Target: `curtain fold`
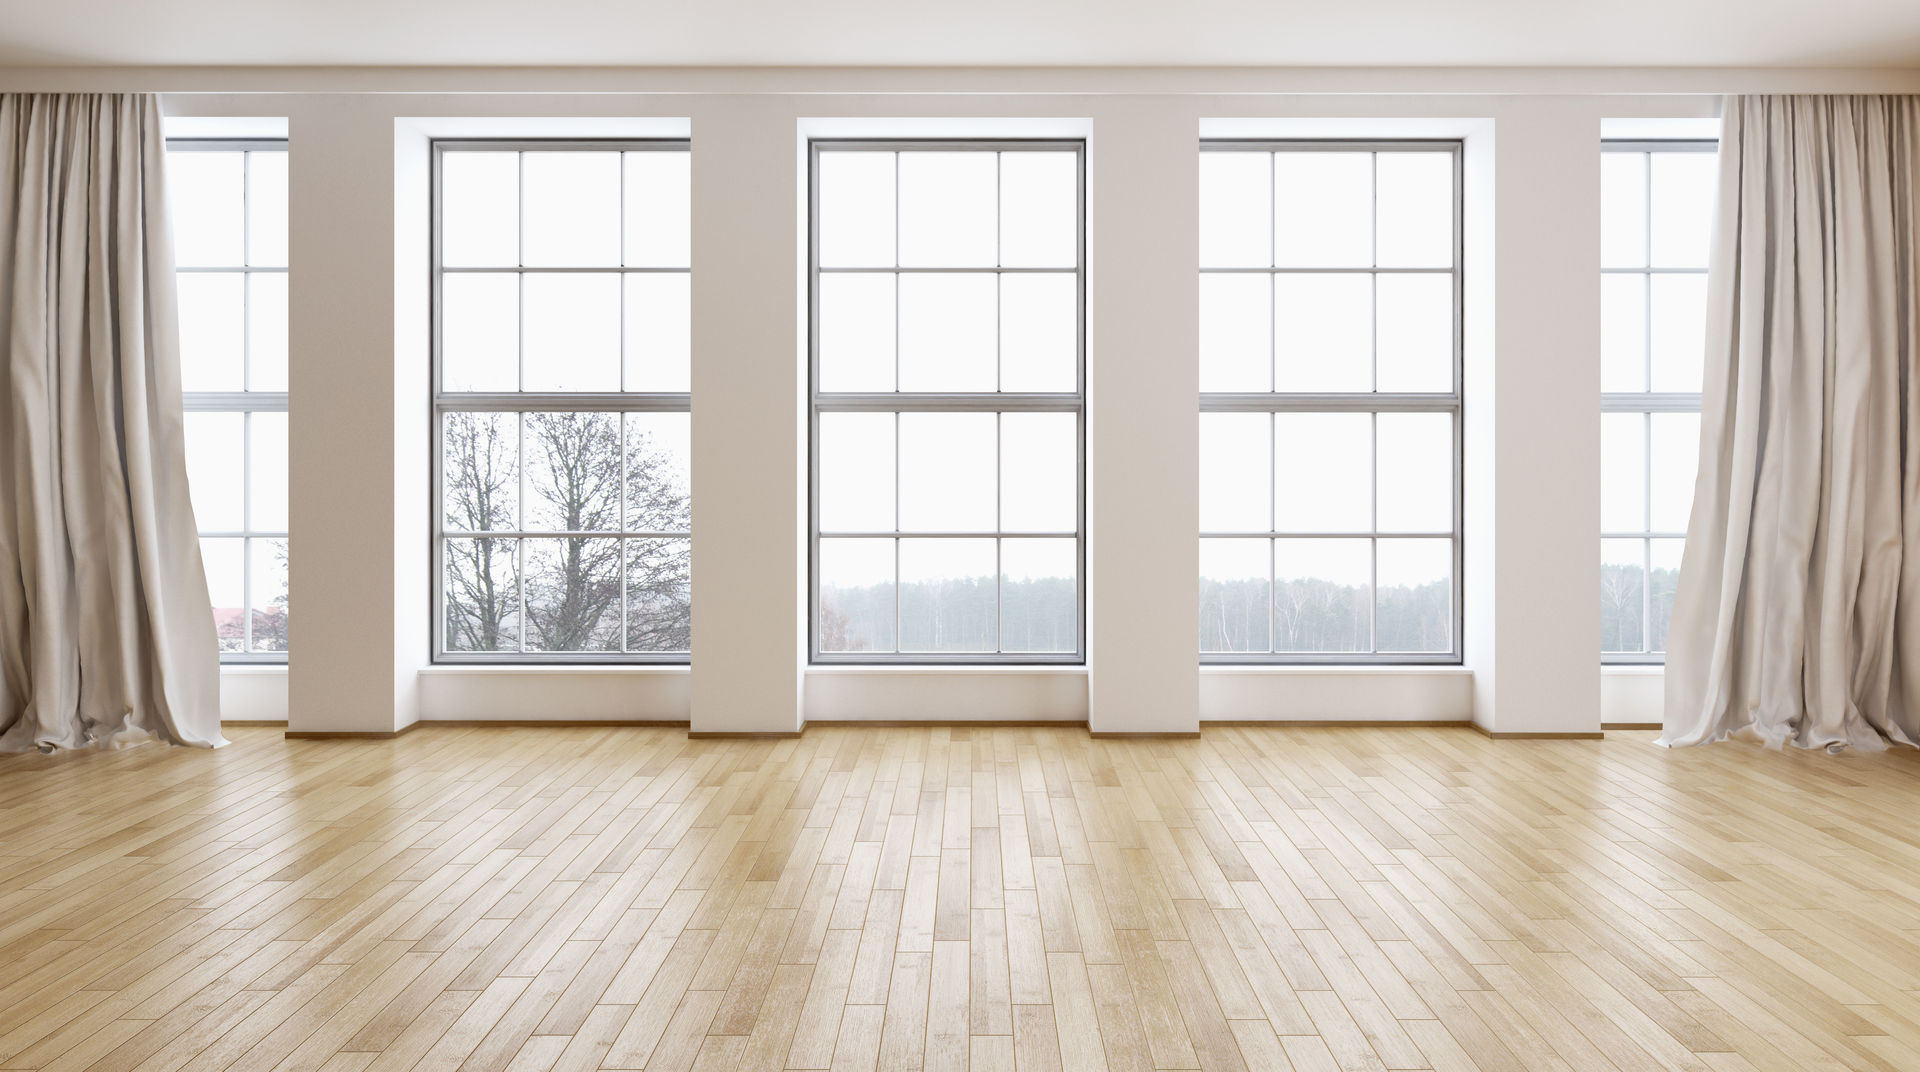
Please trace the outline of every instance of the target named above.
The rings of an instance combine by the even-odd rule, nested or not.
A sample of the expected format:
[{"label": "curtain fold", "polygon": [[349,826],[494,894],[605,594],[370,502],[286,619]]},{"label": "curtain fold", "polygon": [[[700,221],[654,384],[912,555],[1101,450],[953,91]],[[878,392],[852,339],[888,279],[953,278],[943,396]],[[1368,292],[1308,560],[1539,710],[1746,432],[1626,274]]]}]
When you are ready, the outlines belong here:
[{"label": "curtain fold", "polygon": [[1663,745],[1687,745],[1751,734],[1771,746],[1874,749],[1920,742],[1920,454],[1916,454],[1916,384],[1920,187],[1920,98],[1908,96],[1749,96],[1728,98],[1723,122],[1718,212],[1711,260],[1700,466],[1669,636]]},{"label": "curtain fold", "polygon": [[152,736],[175,743],[219,746],[218,654],[187,482],[172,259],[161,173],[164,152],[154,95],[0,94],[0,419],[0,752],[120,744]]}]

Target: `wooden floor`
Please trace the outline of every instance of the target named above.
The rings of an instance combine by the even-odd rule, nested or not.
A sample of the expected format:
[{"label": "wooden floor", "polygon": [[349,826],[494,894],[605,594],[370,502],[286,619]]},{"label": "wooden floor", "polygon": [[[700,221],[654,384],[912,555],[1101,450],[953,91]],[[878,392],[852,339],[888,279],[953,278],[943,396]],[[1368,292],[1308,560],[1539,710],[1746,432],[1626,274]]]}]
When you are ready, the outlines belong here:
[{"label": "wooden floor", "polygon": [[689,740],[675,730],[428,729],[390,742],[287,741],[275,730],[241,729],[221,752],[145,747],[118,753],[0,757],[0,1068],[49,1070],[796,1069],[1621,1070],[1920,1069],[1920,761],[1912,755],[1771,754],[1738,744],[1667,753],[1636,732],[1598,741],[1496,742],[1456,729],[1209,730],[1199,741],[1094,741],[1079,729],[819,729],[783,742]]}]

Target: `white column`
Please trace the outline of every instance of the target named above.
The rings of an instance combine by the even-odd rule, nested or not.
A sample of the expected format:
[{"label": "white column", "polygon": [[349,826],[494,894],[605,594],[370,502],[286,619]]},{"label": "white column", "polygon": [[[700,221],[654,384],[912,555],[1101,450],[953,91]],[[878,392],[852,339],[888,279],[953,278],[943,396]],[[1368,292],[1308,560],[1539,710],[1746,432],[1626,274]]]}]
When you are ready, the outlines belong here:
[{"label": "white column", "polygon": [[802,156],[795,116],[784,98],[713,97],[693,115],[692,406],[693,583],[692,730],[697,733],[792,733],[801,727],[801,669],[805,659],[805,360],[800,338]]},{"label": "white column", "polygon": [[1096,116],[1089,152],[1089,238],[1088,597],[1089,725],[1095,733],[1184,733],[1198,730],[1197,586],[1198,286],[1198,127],[1190,104],[1178,100],[1121,98]]}]

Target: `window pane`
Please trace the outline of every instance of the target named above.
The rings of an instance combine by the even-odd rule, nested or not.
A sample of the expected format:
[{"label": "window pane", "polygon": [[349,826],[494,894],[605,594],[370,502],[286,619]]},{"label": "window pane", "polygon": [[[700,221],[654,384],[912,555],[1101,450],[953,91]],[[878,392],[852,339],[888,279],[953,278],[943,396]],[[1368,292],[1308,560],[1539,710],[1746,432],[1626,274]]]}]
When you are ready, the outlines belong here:
[{"label": "window pane", "polygon": [[1642,532],[1646,525],[1646,443],[1645,416],[1637,413],[1603,413],[1601,419],[1602,473],[1601,530],[1611,532]]},{"label": "window pane", "polygon": [[1071,652],[1077,649],[1076,594],[1077,576],[1076,541],[1069,539],[1010,539],[1001,541],[1000,650],[1022,652]]},{"label": "window pane", "polygon": [[184,391],[238,391],[245,388],[243,373],[245,332],[244,273],[200,272],[177,275],[177,294],[183,386]]},{"label": "window pane", "polygon": [[828,652],[891,652],[895,650],[895,541],[888,539],[824,539],[819,542],[820,619],[817,626],[819,651]]},{"label": "window pane", "polygon": [[[528,531],[606,531],[618,529],[621,491],[620,414],[607,413],[532,412],[523,415],[524,515],[522,525]],[[529,556],[528,567],[531,576],[535,561]]]},{"label": "window pane", "polygon": [[902,275],[899,279],[899,378],[902,391],[994,391],[996,386],[997,346],[997,288],[994,273]]},{"label": "window pane", "polygon": [[1076,508],[1078,423],[1076,413],[1007,413],[1000,415],[1000,530],[1011,532],[1074,532],[1077,528]]},{"label": "window pane", "polygon": [[1654,267],[1706,269],[1717,195],[1717,154],[1701,152],[1663,152],[1651,154],[1652,195],[1651,214],[1651,261]]},{"label": "window pane", "polygon": [[1276,541],[1274,605],[1276,651],[1288,652],[1356,652],[1369,650],[1369,612],[1372,566],[1370,540],[1301,539]]},{"label": "window pane", "polygon": [[691,414],[683,412],[628,413],[624,415],[626,462],[626,498],[628,531],[667,533],[691,530],[690,463]]},{"label": "window pane", "polygon": [[1602,371],[1602,392],[1634,392],[1647,390],[1646,277],[1638,274],[1608,274],[1601,277],[1602,321],[1601,326]]},{"label": "window pane", "polygon": [[1377,562],[1376,649],[1383,652],[1446,652],[1451,650],[1451,609],[1452,543],[1444,539],[1384,539],[1377,541]]},{"label": "window pane", "polygon": [[618,391],[621,365],[621,286],[618,274],[533,274],[522,277],[523,311],[524,391]]},{"label": "window pane", "polygon": [[196,526],[199,531],[239,532],[244,528],[244,469],[244,414],[221,412],[187,412],[185,418],[187,467]]},{"label": "window pane", "polygon": [[1272,385],[1273,355],[1272,335],[1274,318],[1272,284],[1265,274],[1203,274],[1199,281],[1199,339],[1200,391],[1269,391]]},{"label": "window pane", "polygon": [[1270,440],[1272,417],[1265,413],[1201,413],[1200,418],[1199,519],[1202,532],[1268,532],[1272,523],[1271,479],[1272,445]]},{"label": "window pane", "polygon": [[1366,391],[1372,388],[1374,298],[1371,278],[1358,274],[1284,274],[1274,277],[1277,389],[1283,391],[1314,392]]},{"label": "window pane", "polygon": [[441,318],[443,382],[446,391],[511,391],[519,389],[519,279],[512,274],[454,274],[442,276],[443,311]]},{"label": "window pane", "polygon": [[1200,267],[1261,267],[1271,265],[1273,235],[1271,175],[1272,154],[1262,152],[1214,151],[1199,154]]},{"label": "window pane", "polygon": [[896,275],[880,273],[827,274],[819,277],[819,386],[822,391],[891,391],[895,389],[896,301]]},{"label": "window pane", "polygon": [[629,391],[686,392],[690,390],[691,352],[690,275],[683,273],[644,273],[625,276],[625,389]]},{"label": "window pane", "polygon": [[908,152],[899,154],[899,253],[902,266],[937,267],[994,266],[997,255],[997,153],[972,151],[968,152]]},{"label": "window pane", "polygon": [[1706,299],[1707,277],[1703,274],[1660,274],[1652,277],[1650,299],[1653,391],[1698,392],[1702,390],[1705,345]]},{"label": "window pane", "polygon": [[1452,532],[1453,509],[1453,417],[1444,413],[1379,413],[1375,419],[1378,439],[1378,529],[1383,532]]},{"label": "window pane", "polygon": [[1645,153],[1605,152],[1601,157],[1602,235],[1602,267],[1615,268],[1645,267],[1647,250],[1646,157]]},{"label": "window pane", "polygon": [[244,154],[240,152],[174,151],[166,155],[168,201],[172,227],[175,263],[183,267],[237,267],[243,265]]},{"label": "window pane", "polygon": [[902,539],[899,547],[901,651],[927,652],[992,652],[997,648],[996,541],[992,539]]},{"label": "window pane", "polygon": [[826,532],[889,532],[895,529],[895,415],[891,413],[823,413],[819,417],[819,525]]},{"label": "window pane", "polygon": [[628,606],[627,650],[638,652],[689,652],[691,635],[690,540],[639,539],[627,541],[627,574]]},{"label": "window pane", "polygon": [[1453,390],[1454,309],[1453,278],[1446,274],[1384,274],[1376,277],[1378,340],[1377,344],[1378,390],[1389,392],[1443,392]]},{"label": "window pane", "polygon": [[286,151],[254,151],[247,154],[250,172],[247,205],[248,265],[258,267],[285,267],[287,263],[288,158]]},{"label": "window pane", "polygon": [[1383,152],[1376,155],[1378,228],[1376,264],[1387,267],[1452,267],[1454,257],[1454,204],[1453,187],[1454,159],[1451,153],[1427,152]]},{"label": "window pane", "polygon": [[1373,442],[1372,415],[1365,413],[1281,413],[1275,415],[1276,503],[1276,530],[1296,532],[1364,532],[1372,530]]},{"label": "window pane", "polygon": [[245,620],[246,614],[244,540],[235,539],[201,539],[200,545],[219,651],[223,653],[236,653],[245,651]]},{"label": "window pane", "polygon": [[903,531],[942,532],[993,532],[996,519],[996,414],[968,413],[903,413],[899,415],[900,525]]},{"label": "window pane", "polygon": [[443,540],[444,570],[444,647],[451,652],[519,651],[518,540],[484,537]]},{"label": "window pane", "polygon": [[1200,576],[1199,601],[1200,650],[1204,652],[1267,652],[1271,650],[1270,560],[1272,541],[1261,539],[1201,539],[1199,553]]},{"label": "window pane", "polygon": [[1677,539],[1656,539],[1649,541],[1650,650],[1662,652],[1667,651],[1671,615],[1685,541]]},{"label": "window pane", "polygon": [[620,650],[621,576],[620,556],[623,541],[609,537],[578,537],[572,538],[523,540],[527,651],[574,652],[604,652]]},{"label": "window pane", "polygon": [[288,415],[284,412],[257,412],[249,415],[250,450],[248,467],[251,484],[248,506],[250,531],[283,532],[288,530],[288,459],[287,455]]},{"label": "window pane", "polygon": [[1010,392],[1071,392],[1077,388],[1078,279],[1072,274],[1024,273],[999,276],[999,389]]},{"label": "window pane", "polygon": [[1301,151],[1274,154],[1275,264],[1285,267],[1365,267],[1372,263],[1373,235],[1373,206],[1372,155],[1364,152],[1327,152]]},{"label": "window pane", "polygon": [[625,263],[631,266],[681,268],[690,267],[691,219],[690,153],[685,151],[632,151],[624,154],[624,196],[623,214]]},{"label": "window pane", "polygon": [[248,386],[251,391],[287,391],[288,315],[288,278],[286,273],[253,273],[248,276],[247,343],[249,368]]},{"label": "window pane", "polygon": [[284,652],[288,650],[288,568],[287,545],[285,539],[257,539],[249,541],[252,627],[252,650],[256,652]]},{"label": "window pane", "polygon": [[517,529],[519,524],[518,414],[456,412],[443,415],[442,492],[445,527],[451,529],[472,531]]},{"label": "window pane", "polygon": [[621,235],[611,224],[621,219],[620,153],[608,152],[563,151],[521,153],[523,261],[525,265],[575,267],[619,264]]},{"label": "window pane", "polygon": [[892,266],[896,263],[895,226],[895,154],[890,152],[824,152],[819,154],[818,209],[819,262],[826,267],[869,267]]},{"label": "window pane", "polygon": [[519,157],[515,152],[446,152],[441,158],[442,263],[456,267],[509,266],[519,264]]},{"label": "window pane", "polygon": [[1688,524],[1698,469],[1698,448],[1700,433],[1700,415],[1696,413],[1657,413],[1651,415],[1651,531],[1684,532]]},{"label": "window pane", "polygon": [[1076,154],[1069,152],[1003,152],[999,154],[1000,180],[999,223],[999,264],[1014,267],[1071,267],[1078,263],[1077,208],[1078,171]]},{"label": "window pane", "polygon": [[1603,652],[1640,652],[1645,650],[1643,629],[1645,568],[1644,564],[1645,542],[1641,540],[1603,539],[1601,543],[1601,640]]}]

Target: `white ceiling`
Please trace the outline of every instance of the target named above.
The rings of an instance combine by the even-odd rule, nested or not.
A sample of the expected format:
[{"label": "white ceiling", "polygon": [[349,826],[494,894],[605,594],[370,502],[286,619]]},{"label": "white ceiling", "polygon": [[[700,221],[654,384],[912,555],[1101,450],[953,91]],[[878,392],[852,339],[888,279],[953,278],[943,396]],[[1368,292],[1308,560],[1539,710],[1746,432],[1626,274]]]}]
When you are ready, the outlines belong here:
[{"label": "white ceiling", "polygon": [[1149,0],[279,0],[8,0],[0,6],[0,65],[332,65],[1213,66],[1481,66],[1920,67],[1920,0]]}]

